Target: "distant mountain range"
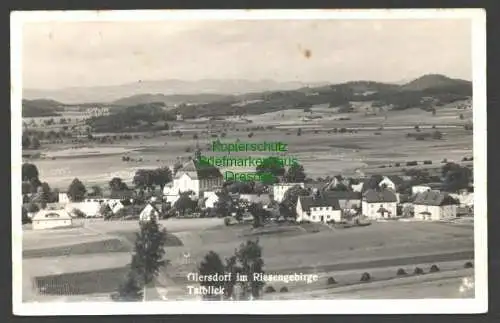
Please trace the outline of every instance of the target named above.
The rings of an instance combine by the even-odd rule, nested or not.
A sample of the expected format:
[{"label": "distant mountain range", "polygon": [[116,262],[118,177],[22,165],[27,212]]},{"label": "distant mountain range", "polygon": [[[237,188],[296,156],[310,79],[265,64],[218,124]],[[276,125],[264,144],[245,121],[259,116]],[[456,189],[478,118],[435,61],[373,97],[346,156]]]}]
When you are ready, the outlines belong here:
[{"label": "distant mountain range", "polygon": [[169,79],[168,80],[152,81],[141,81],[120,85],[88,87],[74,87],[55,90],[27,89],[23,89],[23,99],[50,99],[62,102],[66,104],[73,104],[95,102],[110,103],[116,101],[120,102],[122,98],[139,95],[146,95],[168,96],[168,98],[160,97],[161,101],[171,104],[179,103],[186,98],[181,95],[188,95],[188,98],[193,98],[193,95],[207,95],[203,97],[193,99],[199,103],[202,98],[206,98],[209,102],[224,95],[235,95],[253,92],[257,92],[281,90],[291,90],[306,86],[316,86],[328,83],[313,83],[309,84],[301,82],[278,82],[271,80],[261,80],[257,81],[245,80],[233,80],[205,79],[197,81],[188,81]]},{"label": "distant mountain range", "polygon": [[[61,105],[79,105],[83,106],[91,104],[112,107],[126,107],[156,103],[161,103],[169,106],[186,103],[191,105],[174,108],[173,113],[179,112],[187,117],[235,114],[256,114],[292,108],[302,108],[327,103],[333,107],[345,105],[352,101],[371,101],[381,105],[390,105],[398,109],[404,109],[419,106],[422,98],[431,96],[443,104],[464,98],[472,95],[472,82],[437,74],[428,74],[403,84],[392,84],[369,81],[355,81],[338,84],[316,84],[308,85],[297,82],[281,83],[265,80],[260,82],[242,81],[205,80],[197,82],[189,82],[173,80],[145,82],[117,86],[86,88],[74,88],[56,91],[25,91],[25,98],[23,102],[23,116],[46,116],[56,114]],[[174,92],[173,87],[194,94],[168,94]],[[27,100],[28,97],[36,97],[38,92],[44,99]],[[208,93],[219,89],[222,93]],[[109,102],[109,98],[116,98]]]}]

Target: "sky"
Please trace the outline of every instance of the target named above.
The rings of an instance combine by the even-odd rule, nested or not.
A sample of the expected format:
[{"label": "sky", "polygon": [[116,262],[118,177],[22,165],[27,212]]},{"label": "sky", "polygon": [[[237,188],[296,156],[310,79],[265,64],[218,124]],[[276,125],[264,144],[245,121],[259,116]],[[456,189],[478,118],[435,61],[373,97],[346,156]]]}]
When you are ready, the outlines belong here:
[{"label": "sky", "polygon": [[369,80],[387,82],[407,81],[425,74],[435,73],[468,80],[472,79],[471,44],[471,21],[463,19],[432,19],[426,20],[336,20],[196,21],[62,22],[35,22],[25,23],[22,30],[22,44],[23,88],[54,89],[71,87],[116,85],[144,80],[178,79],[183,80],[216,79],[234,79],[317,82],[339,82],[355,80]]}]

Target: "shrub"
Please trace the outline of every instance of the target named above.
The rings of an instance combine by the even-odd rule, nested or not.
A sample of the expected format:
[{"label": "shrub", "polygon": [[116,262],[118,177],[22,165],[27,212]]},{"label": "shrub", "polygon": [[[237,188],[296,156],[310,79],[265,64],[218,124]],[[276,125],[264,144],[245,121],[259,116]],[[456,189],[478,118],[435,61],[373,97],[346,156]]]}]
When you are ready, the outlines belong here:
[{"label": "shrub", "polygon": [[74,216],[74,217],[79,218],[85,218],[86,216],[86,214],[82,211],[78,209],[73,209],[72,212]]},{"label": "shrub", "polygon": [[267,286],[265,290],[265,293],[272,293],[276,292],[275,288],[272,286]]},{"label": "shrub", "polygon": [[250,138],[254,136],[254,133],[252,132],[251,131],[248,135],[249,139]]},{"label": "shrub", "polygon": [[444,158],[441,163],[447,163],[448,162],[446,158]]},{"label": "shrub", "polygon": [[418,164],[417,161],[410,161],[406,163],[406,166],[416,166]]},{"label": "shrub", "polygon": [[329,277],[327,280],[327,284],[330,285],[336,284],[336,282],[334,278],[333,277]]},{"label": "shrub", "polygon": [[416,275],[420,275],[425,273],[424,272],[422,268],[418,267],[416,267],[414,271],[415,276]]},{"label": "shrub", "polygon": [[397,272],[397,276],[402,276],[407,274],[405,270],[403,268],[399,268]]},{"label": "shrub", "polygon": [[424,165],[428,165],[432,164],[432,161],[431,160],[427,160],[423,162]]},{"label": "shrub", "polygon": [[400,165],[400,163],[395,163],[395,167],[399,167]]},{"label": "shrub", "polygon": [[227,226],[231,225],[230,224],[230,219],[231,218],[228,217],[224,218],[224,224]]},{"label": "shrub", "polygon": [[438,266],[434,264],[434,266],[433,264],[430,268],[430,272],[432,273],[437,272],[439,272],[439,268]]},{"label": "shrub", "polygon": [[371,277],[369,273],[366,272],[362,274],[360,281],[364,282],[372,280],[371,279]]},{"label": "shrub", "polygon": [[285,286],[281,288],[280,291],[281,293],[288,292],[288,288]]},{"label": "shrub", "polygon": [[473,263],[471,262],[467,262],[464,264],[464,268],[473,268]]}]

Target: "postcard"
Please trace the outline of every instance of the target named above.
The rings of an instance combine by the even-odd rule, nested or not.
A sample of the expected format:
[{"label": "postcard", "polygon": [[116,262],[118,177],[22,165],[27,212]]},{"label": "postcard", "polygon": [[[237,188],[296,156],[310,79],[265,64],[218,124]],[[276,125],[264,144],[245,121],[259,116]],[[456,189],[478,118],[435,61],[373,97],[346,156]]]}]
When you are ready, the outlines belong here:
[{"label": "postcard", "polygon": [[216,10],[50,11],[12,12],[11,19],[13,310],[16,315],[82,315],[226,313],[260,314],[485,313],[488,309],[486,166],[486,13],[480,9],[413,9],[409,10]]}]

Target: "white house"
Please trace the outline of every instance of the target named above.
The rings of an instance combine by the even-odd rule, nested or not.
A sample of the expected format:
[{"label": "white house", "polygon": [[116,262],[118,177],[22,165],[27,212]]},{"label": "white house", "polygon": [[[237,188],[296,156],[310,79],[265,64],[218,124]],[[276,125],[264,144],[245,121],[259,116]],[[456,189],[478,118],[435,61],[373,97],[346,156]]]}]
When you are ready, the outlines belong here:
[{"label": "white house", "polygon": [[361,182],[357,184],[351,184],[351,189],[355,192],[362,192],[363,186],[364,186],[364,182]]},{"label": "white house", "polygon": [[439,220],[451,218],[455,218],[457,214],[457,210],[458,202],[447,193],[436,191],[428,191],[417,194],[413,203],[415,218],[423,220]]},{"label": "white house", "polygon": [[371,219],[388,218],[397,217],[397,205],[398,199],[396,195],[393,191],[388,189],[384,189],[378,190],[369,189],[363,194],[362,201],[362,214],[367,217]]},{"label": "white house", "polygon": [[383,176],[383,179],[378,183],[379,187],[383,188],[387,188],[393,190],[394,192],[398,192],[402,184],[404,184],[404,180],[401,177],[397,176],[390,175],[388,176]]},{"label": "white house", "polygon": [[96,217],[101,216],[99,212],[101,207],[101,203],[98,201],[85,201],[81,202],[73,202],[66,204],[65,208],[68,213],[73,214],[74,210],[79,210],[84,213],[86,217]]},{"label": "white house", "polygon": [[109,200],[108,204],[113,214],[115,214],[120,210],[124,208],[125,206],[121,201],[117,201],[114,200],[110,201]]},{"label": "white house", "polygon": [[218,168],[210,165],[203,165],[194,160],[190,160],[179,169],[174,177],[173,184],[165,187],[163,192],[168,202],[172,202],[178,194],[183,192],[192,191],[197,200],[202,197],[205,191],[213,191],[223,186],[223,176]]},{"label": "white house", "polygon": [[277,183],[273,185],[273,199],[279,203],[281,203],[283,200],[285,194],[290,188],[298,185],[299,186],[303,188],[305,188],[305,184],[303,183]]},{"label": "white house", "polygon": [[334,221],[337,222],[341,221],[342,216],[342,212],[340,208],[338,200],[326,196],[316,195],[311,196],[299,196],[296,207],[297,219],[298,222],[308,221],[313,222],[321,222],[326,223],[330,221]]},{"label": "white house", "polygon": [[72,219],[68,212],[64,209],[59,209],[55,210],[51,209],[45,209],[41,210],[35,214],[32,220],[32,226],[33,230],[37,230],[57,228],[62,227],[72,227]]},{"label": "white house", "polygon": [[152,203],[147,203],[147,204],[140,213],[139,216],[139,220],[142,221],[147,221],[151,220],[152,217],[154,217],[158,220],[161,214],[160,210],[157,206]]},{"label": "white house", "polygon": [[64,204],[70,203],[70,199],[67,193],[65,192],[60,192],[58,195],[58,202]]},{"label": "white house", "polygon": [[267,205],[271,203],[271,200],[269,194],[263,194],[265,193],[261,194],[240,194],[239,196],[239,200],[245,201],[249,203],[260,203],[263,205]]},{"label": "white house", "polygon": [[216,192],[212,191],[206,191],[203,196],[204,200],[204,207],[207,208],[213,208],[215,207],[215,203],[219,200],[219,197]]},{"label": "white house", "polygon": [[431,187],[427,185],[414,185],[413,187],[412,185],[411,191],[412,195],[415,195],[421,193],[426,192],[431,190]]}]

